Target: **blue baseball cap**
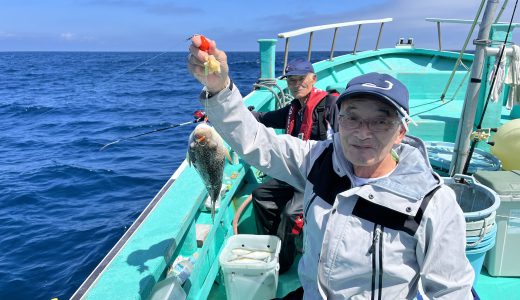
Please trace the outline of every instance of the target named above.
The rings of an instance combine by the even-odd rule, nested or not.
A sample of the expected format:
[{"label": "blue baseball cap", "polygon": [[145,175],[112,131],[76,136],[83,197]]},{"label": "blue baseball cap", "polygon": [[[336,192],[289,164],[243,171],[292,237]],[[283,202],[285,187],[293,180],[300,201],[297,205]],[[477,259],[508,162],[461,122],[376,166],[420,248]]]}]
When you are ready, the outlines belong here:
[{"label": "blue baseball cap", "polygon": [[285,74],[280,78],[284,78],[288,76],[297,75],[306,75],[309,73],[314,73],[314,69],[312,65],[309,61],[299,58],[301,59],[295,59],[290,61],[286,67],[285,70]]},{"label": "blue baseball cap", "polygon": [[361,75],[350,80],[346,87],[345,91],[340,95],[337,101],[338,108],[340,107],[342,102],[348,99],[363,95],[371,95],[386,102],[391,105],[394,106],[402,118],[403,124],[406,124],[412,120],[409,116],[409,94],[405,85],[400,81],[390,75],[373,72],[367,74]]}]

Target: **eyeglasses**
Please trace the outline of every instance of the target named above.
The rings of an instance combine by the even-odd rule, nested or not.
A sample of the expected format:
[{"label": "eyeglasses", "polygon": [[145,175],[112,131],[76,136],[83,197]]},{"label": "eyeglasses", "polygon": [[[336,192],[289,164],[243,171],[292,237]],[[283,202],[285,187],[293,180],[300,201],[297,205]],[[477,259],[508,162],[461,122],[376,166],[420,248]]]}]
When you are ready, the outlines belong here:
[{"label": "eyeglasses", "polygon": [[306,81],[305,80],[307,76],[305,75],[300,76],[298,75],[287,76],[287,83],[291,85],[295,85],[304,81]]},{"label": "eyeglasses", "polygon": [[366,123],[369,130],[375,132],[380,132],[387,131],[392,128],[397,124],[400,123],[398,120],[390,118],[379,118],[364,120],[362,118],[348,114],[341,115],[340,113],[339,118],[339,123],[343,128],[348,129],[357,129],[361,127],[363,123]]}]

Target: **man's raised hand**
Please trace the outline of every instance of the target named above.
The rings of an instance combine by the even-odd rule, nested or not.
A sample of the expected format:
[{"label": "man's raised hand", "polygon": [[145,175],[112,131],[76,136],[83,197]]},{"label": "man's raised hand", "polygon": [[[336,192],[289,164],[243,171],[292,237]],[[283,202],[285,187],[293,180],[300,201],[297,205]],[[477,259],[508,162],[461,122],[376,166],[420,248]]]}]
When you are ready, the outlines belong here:
[{"label": "man's raised hand", "polygon": [[216,48],[216,44],[215,41],[208,39],[201,35],[194,35],[191,39],[191,44],[189,48],[188,67],[189,70],[192,75],[207,88],[208,92],[214,94],[226,88],[229,83],[228,74],[227,56],[224,52]]}]

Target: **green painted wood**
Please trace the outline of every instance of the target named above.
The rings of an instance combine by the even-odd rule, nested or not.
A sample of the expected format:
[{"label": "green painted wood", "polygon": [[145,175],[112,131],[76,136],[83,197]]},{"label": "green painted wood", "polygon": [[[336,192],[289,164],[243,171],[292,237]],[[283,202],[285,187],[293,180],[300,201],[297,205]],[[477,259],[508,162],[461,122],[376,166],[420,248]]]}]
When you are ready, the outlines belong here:
[{"label": "green painted wood", "polygon": [[[223,180],[229,184],[230,189],[221,203],[221,208],[218,212],[215,218],[215,223],[212,222],[209,213],[201,214],[197,221],[198,224],[213,224],[213,225],[202,248],[198,250],[199,257],[199,261],[195,266],[190,277],[189,284],[185,284],[184,287],[188,295],[188,299],[206,299],[213,283],[216,277],[215,264],[218,264],[218,257],[223,247],[224,242],[226,238],[233,234],[232,229],[232,220],[234,216],[234,209],[231,205],[240,189],[245,175],[246,169],[243,164],[240,164],[231,166],[227,169]],[[230,178],[232,174],[236,176],[234,179]]]}]

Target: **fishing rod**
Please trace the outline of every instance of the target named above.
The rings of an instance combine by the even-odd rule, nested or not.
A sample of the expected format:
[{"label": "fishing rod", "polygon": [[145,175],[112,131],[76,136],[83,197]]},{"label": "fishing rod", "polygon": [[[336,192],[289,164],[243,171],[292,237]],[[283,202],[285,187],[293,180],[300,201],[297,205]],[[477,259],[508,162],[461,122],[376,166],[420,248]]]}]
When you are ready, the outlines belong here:
[{"label": "fishing rod", "polygon": [[132,136],[124,138],[119,139],[104,145],[100,150],[101,151],[110,146],[120,142],[123,141],[131,139],[150,134],[162,131],[187,125],[196,123],[207,120],[207,116],[206,115],[203,111],[199,110],[196,110],[193,115],[194,119],[195,120],[182,123],[171,125],[167,127],[160,128]]},{"label": "fishing rod", "polygon": [[[496,80],[498,74],[498,70],[502,61],[503,56],[505,53],[507,42],[512,25],[515,13],[517,8],[518,0],[516,0],[511,17],[507,31],[499,53],[498,58],[496,61],[496,68],[493,75],[488,95],[484,104],[483,110],[481,114],[479,122],[477,126],[477,132],[482,129],[482,125],[484,118],[491,96]],[[462,173],[467,174],[470,164],[473,155],[477,144],[480,140],[476,137],[472,139],[468,155],[463,167]],[[492,128],[491,131],[496,132],[496,128]]]}]

